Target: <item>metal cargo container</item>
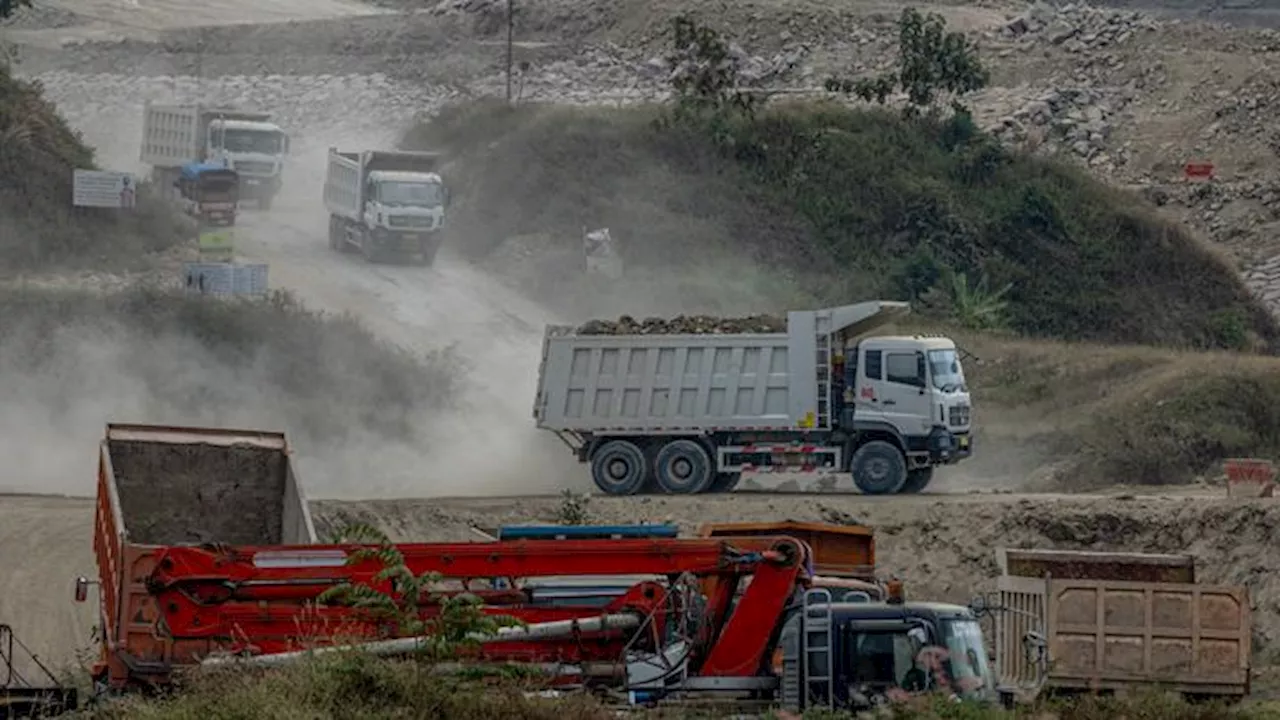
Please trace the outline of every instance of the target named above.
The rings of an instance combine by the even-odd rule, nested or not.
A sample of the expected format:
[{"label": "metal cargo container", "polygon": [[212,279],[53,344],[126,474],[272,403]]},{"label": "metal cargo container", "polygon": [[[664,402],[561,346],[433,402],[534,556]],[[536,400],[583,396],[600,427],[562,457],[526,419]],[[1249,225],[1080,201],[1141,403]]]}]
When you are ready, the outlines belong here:
[{"label": "metal cargo container", "polygon": [[[160,616],[143,581],[152,571],[156,552],[165,546],[216,543],[244,545],[315,544],[316,530],[283,433],[246,430],[108,424],[100,449],[93,545],[98,567],[99,598],[103,641],[101,658],[95,669],[95,678],[117,688],[166,677],[175,661],[210,650],[210,642],[173,642],[157,635],[156,624]],[[86,600],[88,580],[77,581],[77,600]]]},{"label": "metal cargo container", "polygon": [[[1043,686],[1046,691],[1114,691],[1152,683],[1189,695],[1243,696],[1250,691],[1251,619],[1247,587],[1203,584],[1183,580],[1195,577],[1192,560],[1185,556],[999,549],[998,560],[1005,573],[998,580],[999,606],[1006,610],[996,614],[995,644],[997,677],[1001,690],[1017,696],[1019,689],[1033,687],[1040,669],[1032,666],[1019,644],[1027,631],[1042,634],[1048,644],[1047,671]],[[1036,573],[1030,576],[1010,575],[1010,571]]]}]

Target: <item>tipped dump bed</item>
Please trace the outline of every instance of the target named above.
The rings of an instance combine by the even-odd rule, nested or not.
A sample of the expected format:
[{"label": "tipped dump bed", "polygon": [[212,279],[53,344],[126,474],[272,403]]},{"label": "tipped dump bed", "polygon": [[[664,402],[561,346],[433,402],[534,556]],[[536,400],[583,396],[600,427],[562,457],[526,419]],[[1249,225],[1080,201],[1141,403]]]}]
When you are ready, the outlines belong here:
[{"label": "tipped dump bed", "polygon": [[156,632],[160,614],[145,583],[163,546],[215,543],[239,545],[315,544],[315,528],[291,461],[288,443],[282,433],[246,430],[109,424],[100,448],[94,543],[98,569],[103,651],[102,664],[96,672],[116,688],[166,677],[173,659],[211,651],[210,640],[171,642]]},{"label": "tipped dump bed", "polygon": [[148,546],[216,542],[240,545],[282,544],[296,539],[284,539],[285,502],[290,479],[290,464],[283,435],[235,431],[211,433],[188,430],[114,427],[107,437],[107,450],[119,498],[121,513],[130,541]]}]

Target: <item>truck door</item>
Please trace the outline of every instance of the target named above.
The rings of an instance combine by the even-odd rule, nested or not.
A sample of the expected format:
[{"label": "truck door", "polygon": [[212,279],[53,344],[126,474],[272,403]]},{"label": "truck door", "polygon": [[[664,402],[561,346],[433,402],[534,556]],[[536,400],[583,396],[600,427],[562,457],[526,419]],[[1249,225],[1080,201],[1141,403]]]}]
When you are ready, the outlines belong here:
[{"label": "truck door", "polygon": [[932,410],[927,390],[927,370],[925,356],[921,350],[878,345],[871,341],[863,341],[859,351],[861,356],[856,393],[856,414],[858,420],[879,420],[894,426],[905,436],[926,436],[932,425]]}]

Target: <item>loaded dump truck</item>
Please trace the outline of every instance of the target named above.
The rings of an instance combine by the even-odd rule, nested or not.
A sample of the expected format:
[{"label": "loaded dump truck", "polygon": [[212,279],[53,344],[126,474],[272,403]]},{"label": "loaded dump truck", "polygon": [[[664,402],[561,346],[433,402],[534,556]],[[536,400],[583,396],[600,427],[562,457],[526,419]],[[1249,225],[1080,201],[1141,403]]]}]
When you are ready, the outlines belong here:
[{"label": "loaded dump truck", "polygon": [[152,166],[152,179],[161,188],[168,190],[178,181],[182,167],[192,163],[208,163],[229,168],[239,174],[240,198],[257,200],[262,210],[268,210],[281,188],[284,159],[289,151],[290,138],[277,124],[270,122],[271,113],[223,108],[211,108],[198,105],[163,105],[146,103],[140,160]]},{"label": "loaded dump truck", "polygon": [[[1246,586],[1197,584],[1192,556],[999,548],[996,557],[1002,573],[997,582],[999,613],[995,617],[995,651],[999,692],[1026,700],[1036,692],[1024,692],[1029,687],[1051,693],[1116,692],[1155,684],[1190,697],[1241,698],[1249,693],[1251,658],[1251,606]],[[1048,652],[1044,669],[1027,662],[1020,639],[1030,632],[1045,638]],[[1035,678],[1047,670],[1039,686]]]},{"label": "loaded dump truck", "polygon": [[[307,544],[316,542],[315,528],[283,433],[142,425],[109,424],[100,446],[93,547],[97,562],[102,647],[92,675],[101,687],[145,686],[165,681],[173,665],[210,652],[210,641],[168,639],[157,634],[155,626],[163,615],[147,585],[147,577],[156,568],[157,556],[166,546],[223,543],[245,545]],[[80,577],[76,584],[76,600],[86,602],[91,581]]]},{"label": "loaded dump truck", "polygon": [[395,256],[413,256],[419,265],[431,265],[442,241],[446,207],[450,196],[437,170],[440,160],[439,153],[369,150],[358,153],[346,153],[330,148],[324,190],[324,204],[330,216],[329,229],[329,247],[339,252],[350,250],[360,251],[369,262],[376,262]]},{"label": "loaded dump truck", "polygon": [[954,463],[971,455],[970,399],[955,342],[942,336],[862,337],[910,311],[906,302],[873,301],[819,310],[789,312],[785,321],[761,316],[733,322],[702,318],[588,323],[581,327],[549,326],[545,333],[533,412],[538,427],[556,433],[590,469],[595,485],[608,494],[631,495],[655,487],[666,493],[727,492],[735,487],[744,471],[771,473],[827,471],[850,472],[857,487],[867,494],[916,493],[927,487],[936,466]]}]

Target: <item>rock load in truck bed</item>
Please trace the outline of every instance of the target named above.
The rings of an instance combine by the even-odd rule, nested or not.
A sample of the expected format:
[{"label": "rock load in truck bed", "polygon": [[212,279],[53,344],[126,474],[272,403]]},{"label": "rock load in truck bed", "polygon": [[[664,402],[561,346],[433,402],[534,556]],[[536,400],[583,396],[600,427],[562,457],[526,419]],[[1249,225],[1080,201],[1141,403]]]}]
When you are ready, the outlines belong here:
[{"label": "rock load in truck bed", "polygon": [[263,447],[111,440],[109,450],[122,512],[131,542],[147,545],[169,545],[212,542],[246,545],[280,544],[288,473],[288,455],[276,449]]},{"label": "rock load in truck bed", "polygon": [[702,315],[681,315],[670,319],[652,317],[639,321],[629,316],[622,316],[617,321],[603,320],[591,320],[579,327],[576,332],[581,335],[662,335],[685,334],[736,334],[757,333],[762,334],[786,332],[786,318],[768,315],[756,315],[738,318],[724,318]]}]

